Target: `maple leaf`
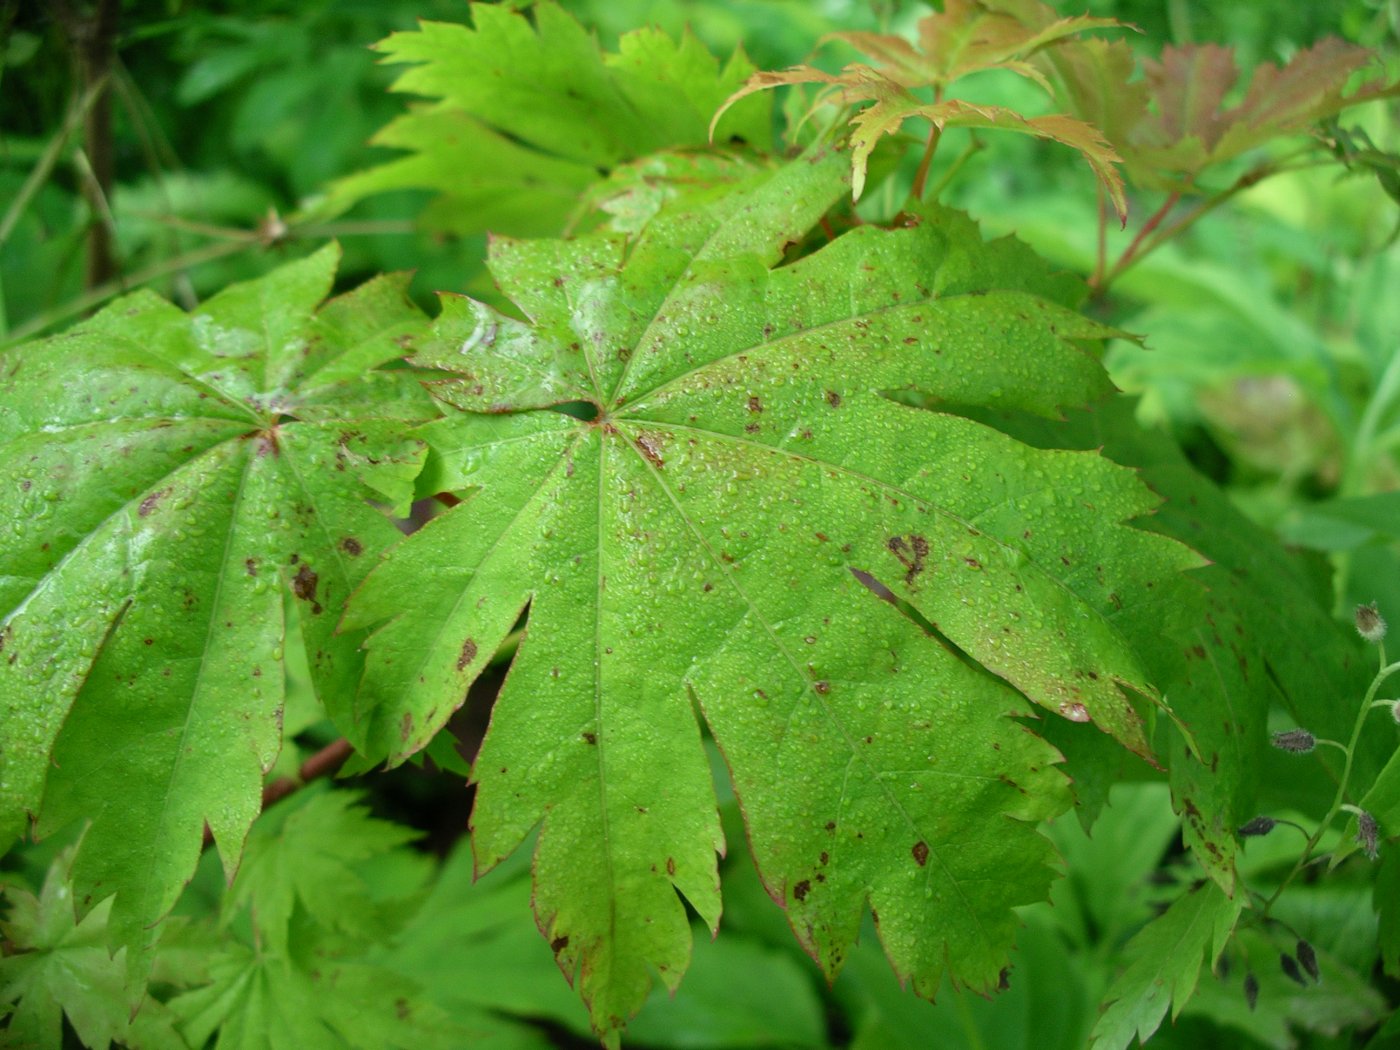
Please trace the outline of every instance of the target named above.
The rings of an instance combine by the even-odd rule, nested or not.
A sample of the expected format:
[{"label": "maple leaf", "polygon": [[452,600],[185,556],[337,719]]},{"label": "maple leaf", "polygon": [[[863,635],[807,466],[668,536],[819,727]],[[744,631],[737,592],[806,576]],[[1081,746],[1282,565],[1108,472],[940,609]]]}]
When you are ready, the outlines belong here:
[{"label": "maple leaf", "polygon": [[129,1047],[185,1050],[187,1044],[175,1032],[171,1015],[155,1002],[132,1018],[133,995],[128,992],[123,951],[114,956],[108,949],[107,923],[111,905],[110,898],[91,910],[80,920],[76,918],[71,866],[78,847],[69,845],[54,859],[38,896],[16,886],[0,887],[0,893],[8,902],[8,915],[0,925],[7,953],[0,960],[0,1006],[18,1003],[2,1028],[7,1046],[57,1049],[64,1045],[63,1018],[86,1047],[107,1047],[114,1039]]},{"label": "maple leaf", "polygon": [[1230,937],[1244,903],[1229,898],[1212,882],[1206,882],[1174,902],[1169,910],[1144,927],[1126,947],[1131,963],[1107,991],[1107,1006],[1091,1033],[1091,1050],[1120,1050],[1129,1046],[1135,1035],[1144,1043],[1157,1030],[1170,1005],[1174,1019],[1194,992],[1203,961],[1213,966]]},{"label": "maple leaf", "polygon": [[1312,47],[1298,52],[1283,66],[1266,63],[1255,69],[1244,97],[1234,105],[1227,104],[1240,76],[1232,48],[1210,43],[1165,47],[1159,60],[1144,59],[1142,80],[1130,82],[1133,66],[1132,54],[1124,45],[1077,39],[1044,53],[1041,61],[1055,72],[1061,99],[1071,111],[1098,127],[1123,160],[1130,177],[1141,184],[1179,191],[1191,187],[1206,168],[1225,162],[1281,136],[1303,132],[1354,105],[1400,94],[1400,84],[1386,84],[1384,78],[1368,80],[1347,94],[1346,83],[1372,60],[1371,51],[1328,37]]},{"label": "maple leaf", "polygon": [[[1114,166],[1119,156],[1096,128],[1074,117],[1063,115],[1028,117],[1004,107],[981,105],[944,97],[948,85],[970,73],[1004,68],[1035,81],[1050,94],[1052,85],[1028,59],[1053,44],[1090,29],[1120,26],[1115,20],[1082,16],[1051,21],[1052,10],[1040,3],[982,3],[975,0],[952,0],[942,14],[934,13],[919,21],[919,47],[899,36],[861,32],[832,34],[878,61],[876,67],[854,62],[836,76],[804,64],[781,72],[757,72],[716,112],[715,125],[733,103],[774,86],[813,83],[826,84],[811,108],[831,102],[844,106],[866,105],[852,117],[853,197],[858,200],[864,189],[869,156],[882,136],[896,134],[907,119],[918,117],[929,121],[939,132],[948,127],[991,128],[1014,131],[1064,144],[1082,153],[1122,220],[1128,211],[1121,178]],[[932,104],[915,93],[920,88],[934,91]]]},{"label": "maple leaf", "polygon": [[906,87],[925,86],[944,88],[967,75],[993,69],[1006,69],[1032,80],[1049,92],[1049,83],[1028,59],[1050,45],[1095,28],[1121,28],[1122,23],[1110,18],[1095,18],[1085,15],[1057,19],[1051,6],[1030,0],[947,0],[941,13],[933,12],[918,21],[918,48],[897,35],[853,32],[831,34],[881,62],[882,71]]},{"label": "maple leaf", "polygon": [[1156,695],[1109,620],[1123,573],[1172,573],[1196,560],[1176,544],[1120,525],[1156,504],[1131,475],[1092,454],[1036,452],[970,420],[898,404],[897,391],[956,404],[996,404],[1048,415],[1109,391],[1102,368],[1073,343],[1111,333],[1067,308],[1081,288],[1008,240],[984,246],[969,220],[932,208],[904,229],[857,228],[803,259],[778,265],[849,187],[847,156],[830,151],[761,172],[730,189],[665,205],[637,237],[600,233],[569,242],[493,242],[490,271],[525,320],[452,297],[415,360],[446,372],[434,392],[461,411],[418,432],[432,445],[428,484],[468,496],[395,549],[352,598],[344,626],[372,628],[361,706],[372,721],[370,745],[397,759],[432,737],[527,605],[530,621],[475,766],[474,848],[480,870],[499,862],[543,820],[535,861],[537,919],[566,975],[578,979],[598,1030],[609,1037],[644,1000],[653,972],[673,987],[688,962],[690,931],[677,890],[713,928],[720,913],[714,854],[724,848],[694,704],[726,757],[768,891],[785,906],[797,937],[829,974],[839,970],[869,902],[896,970],[929,996],[947,969],[959,984],[994,989],[1016,926],[1011,907],[1044,896],[1054,854],[1030,824],[1066,804],[1053,752],[1006,716],[1028,710],[1008,682],[1053,712],[1098,726],[1145,754],[1140,720],[1118,685]]},{"label": "maple leaf", "polygon": [[[341,180],[331,188],[329,206],[340,210],[372,194],[404,188],[430,188],[441,194],[422,215],[426,225],[459,233],[557,234],[591,184],[620,164],[664,148],[706,145],[711,113],[754,69],[740,49],[723,68],[689,31],[677,42],[655,27],[623,33],[616,53],[601,51],[586,29],[553,2],[532,7],[533,23],[503,5],[474,3],[470,7],[473,27],[424,20],[416,31],[395,33],[377,45],[390,62],[415,63],[392,88],[438,99],[394,120],[376,135],[375,144],[412,151],[409,155]],[[772,139],[768,107],[761,102],[730,113],[719,130],[721,141],[740,140],[766,151]]]},{"label": "maple leaf", "polygon": [[[222,898],[220,931],[201,923],[177,929],[160,944],[166,967],[195,953],[201,984],[172,998],[167,1008],[192,1046],[204,1046],[217,1033],[219,1046],[256,1048],[282,1046],[327,1048],[449,1048],[469,1045],[494,1027],[489,1018],[450,1016],[427,998],[417,982],[371,959],[379,943],[394,933],[412,910],[403,903],[419,894],[431,871],[431,861],[421,856],[395,856],[396,849],[417,835],[409,829],[369,816],[350,792],[330,791],[322,782],[271,809],[255,824],[238,877]],[[373,877],[375,864],[384,864],[391,878]]]},{"label": "maple leaf", "polygon": [[279,751],[285,591],[297,602],[314,688],[348,735],[357,735],[350,703],[361,665],[357,636],[334,636],[337,607],[399,532],[365,497],[402,505],[409,497],[425,449],[403,431],[436,413],[410,371],[372,371],[397,356],[422,317],[404,298],[406,277],[381,278],[316,310],[332,281],[339,250],[330,247],[257,280],[231,287],[188,314],[147,292],[126,297],[66,334],[0,356],[1,515],[8,521],[0,577],[0,835],[12,839],[34,814],[40,836],[76,820],[92,821],[73,873],[82,895],[117,893],[111,923],[118,942],[144,946],[194,868],[206,823],[230,871],[261,802],[262,777]]}]

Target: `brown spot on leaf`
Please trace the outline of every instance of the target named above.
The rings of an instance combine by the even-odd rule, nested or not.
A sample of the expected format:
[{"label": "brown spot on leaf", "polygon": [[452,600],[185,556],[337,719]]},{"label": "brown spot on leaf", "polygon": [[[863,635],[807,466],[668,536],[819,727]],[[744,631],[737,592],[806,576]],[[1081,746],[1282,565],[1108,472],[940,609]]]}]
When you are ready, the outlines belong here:
[{"label": "brown spot on leaf", "polygon": [[139,505],[138,510],[139,516],[146,517],[154,510],[158,503],[162,498],[170,493],[171,488],[167,487],[151,494],[144,498]]},{"label": "brown spot on leaf", "polygon": [[463,644],[456,665],[458,671],[464,670],[475,658],[477,654],[477,645],[473,639],[467,638]]},{"label": "brown spot on leaf", "polygon": [[635,443],[639,450],[646,459],[658,468],[664,467],[664,459],[661,454],[663,447],[661,436],[645,432],[638,434]]},{"label": "brown spot on leaf", "polygon": [[673,876],[676,874],[677,868],[675,860],[673,857],[668,857],[666,861],[666,868],[668,875]]},{"label": "brown spot on leaf", "polygon": [[597,741],[597,738],[595,733],[591,731],[584,731],[582,734],[582,738],[590,745],[596,745]]},{"label": "brown spot on leaf", "polygon": [[763,407],[760,398],[756,396],[750,396],[747,401],[747,410],[754,413],[762,413]]},{"label": "brown spot on leaf", "polygon": [[917,864],[921,867],[925,866],[929,855],[929,846],[923,841],[918,841],[912,848],[912,854]]},{"label": "brown spot on leaf", "polygon": [[557,955],[566,949],[569,944],[569,937],[565,934],[552,939],[550,946],[553,953]]},{"label": "brown spot on leaf", "polygon": [[407,743],[413,732],[414,719],[411,712],[405,712],[401,718],[400,732],[401,740]]},{"label": "brown spot on leaf", "polygon": [[354,537],[345,537],[341,543],[341,548],[350,555],[357,557],[363,552],[362,544]]},{"label": "brown spot on leaf", "polygon": [[255,558],[247,558],[244,562],[246,574],[251,577],[257,577],[257,563]]},{"label": "brown spot on leaf", "polygon": [[297,598],[311,603],[313,615],[322,613],[322,607],[317,600],[316,595],[318,576],[307,564],[302,564],[292,582],[293,590]]},{"label": "brown spot on leaf", "polygon": [[824,680],[819,680],[814,682],[813,687],[818,694],[827,694],[830,690],[830,683]]},{"label": "brown spot on leaf", "polygon": [[810,884],[809,880],[801,880],[794,885],[793,891],[793,895],[796,900],[800,902],[804,900],[810,890]]},{"label": "brown spot on leaf", "polygon": [[926,566],[926,561],[930,548],[927,540],[923,535],[911,534],[907,536],[892,536],[886,542],[887,549],[906,567],[905,584],[912,584],[916,576],[923,572]]},{"label": "brown spot on leaf", "polygon": [[825,398],[832,408],[838,408],[842,402],[841,394],[828,389],[825,393]]}]

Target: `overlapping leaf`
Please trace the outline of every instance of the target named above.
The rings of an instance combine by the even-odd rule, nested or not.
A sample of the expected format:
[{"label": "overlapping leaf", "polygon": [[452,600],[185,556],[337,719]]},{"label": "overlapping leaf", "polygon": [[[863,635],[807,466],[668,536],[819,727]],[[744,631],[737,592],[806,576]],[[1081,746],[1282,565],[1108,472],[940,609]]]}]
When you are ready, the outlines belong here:
[{"label": "overlapping leaf", "polygon": [[141,947],[194,868],[206,823],[230,867],[260,806],[262,776],[280,747],[284,589],[297,600],[314,686],[350,736],[357,734],[349,704],[362,665],[356,636],[334,636],[337,608],[397,531],[366,497],[398,504],[409,498],[423,448],[403,431],[435,412],[411,373],[370,371],[403,352],[402,341],[420,325],[400,278],[379,279],[316,310],[330,288],[338,252],[331,247],[256,281],[232,287],[188,315],[149,293],[127,297],[64,336],[18,348],[0,359],[0,518],[8,523],[0,560],[0,831],[10,840],[36,815],[41,835],[78,819],[92,822],[73,875],[83,895],[117,893],[111,923],[119,939]]},{"label": "overlapping leaf", "polygon": [[[813,106],[832,101],[844,106],[863,106],[852,119],[853,195],[858,199],[863,191],[870,154],[883,136],[896,134],[907,119],[923,118],[940,131],[948,127],[991,128],[1018,132],[1064,144],[1082,153],[1121,218],[1127,215],[1122,181],[1114,165],[1120,159],[1098,129],[1076,117],[1061,115],[1027,116],[1010,109],[944,97],[948,85],[971,73],[1002,68],[1030,78],[1050,92],[1049,82],[1030,59],[1045,48],[1090,29],[1116,27],[1116,21],[1081,16],[1056,20],[1050,8],[1035,1],[986,3],[975,0],[950,0],[943,13],[930,14],[920,21],[918,47],[901,36],[863,32],[833,34],[874,59],[877,65],[851,64],[837,76],[806,65],[779,72],[759,72],[729,98],[725,106],[777,85],[815,83],[826,85]],[[933,91],[933,103],[916,93],[925,89]]]},{"label": "overlapping leaf", "polygon": [[103,902],[79,920],[76,915],[71,872],[75,849],[69,846],[57,856],[37,896],[17,887],[0,887],[0,901],[8,912],[0,927],[6,951],[0,961],[0,1008],[14,1005],[0,1034],[7,1046],[57,1050],[64,1045],[64,1018],[85,1047],[106,1047],[115,1039],[123,1045],[151,1050],[186,1050],[187,1045],[174,1029],[172,1016],[157,1002],[132,1018],[123,952],[113,956],[108,947],[106,928],[111,901]]},{"label": "overlapping leaf", "polygon": [[1136,1037],[1144,1042],[1158,1029],[1170,1006],[1174,1020],[1195,989],[1203,962],[1213,966],[1231,935],[1243,903],[1230,899],[1213,883],[1208,881],[1175,901],[1168,911],[1147,925],[1127,947],[1132,962],[1107,993],[1108,1006],[1091,1033],[1093,1050],[1124,1050]]},{"label": "overlapping leaf", "polygon": [[[653,27],[625,33],[616,53],[602,52],[585,28],[552,2],[532,8],[533,23],[502,5],[472,4],[472,26],[424,21],[416,31],[395,33],[379,45],[389,61],[415,63],[395,84],[395,89],[438,99],[399,118],[378,133],[376,144],[410,150],[410,155],[339,181],[331,191],[331,205],[341,208],[372,194],[406,188],[433,189],[442,195],[423,214],[426,225],[458,233],[491,232],[548,236],[560,231],[586,189],[617,165],[663,148],[705,146],[711,114],[754,69],[740,51],[721,69],[715,58],[689,33],[677,42]],[[758,103],[731,112],[718,131],[721,142],[738,138],[763,151],[771,142],[768,106]]]},{"label": "overlapping leaf", "polygon": [[[905,407],[886,395],[901,390],[959,404],[1002,404],[1048,414],[1106,391],[1103,370],[1070,341],[1107,332],[1061,305],[1076,289],[1010,241],[984,246],[967,220],[939,211],[897,231],[861,227],[797,262],[778,264],[847,189],[847,157],[814,154],[658,214],[637,238],[598,234],[573,242],[495,242],[490,268],[526,320],[451,298],[418,362],[450,372],[436,392],[463,412],[423,431],[435,450],[433,485],[474,493],[398,547],[352,599],[345,626],[372,627],[363,705],[374,713],[370,743],[395,756],[423,745],[527,606],[530,623],[476,765],[475,851],[480,867],[491,867],[543,820],[535,862],[537,917],[566,975],[578,978],[599,1030],[612,1033],[643,1001],[653,972],[674,985],[688,961],[689,929],[677,891],[713,926],[719,913],[714,854],[722,845],[694,704],[726,756],[768,891],[786,906],[796,936],[829,973],[840,968],[869,902],[895,968],[929,995],[948,969],[958,983],[993,989],[1016,927],[1011,907],[1044,895],[1053,853],[1028,824],[1065,804],[1053,752],[1005,716],[1026,710],[1008,681],[1054,713],[1097,724],[1134,750],[1147,748],[1138,717],[1119,686],[1154,692],[1108,618],[1129,588],[1195,562],[1181,547],[1119,524],[1152,508],[1155,499],[1127,473],[1092,454],[1036,452],[967,419]],[[909,601],[928,630],[878,598]]]},{"label": "overlapping leaf", "polygon": [[[1130,641],[1190,734],[1194,749],[1179,741],[1158,748],[1168,772],[1185,840],[1202,866],[1227,893],[1235,892],[1236,829],[1253,816],[1279,808],[1313,810],[1319,818],[1331,799],[1328,775],[1315,769],[1316,778],[1268,773],[1267,713],[1274,708],[1286,710],[1291,721],[1332,739],[1348,737],[1355,708],[1337,698],[1363,695],[1373,671],[1355,631],[1338,625],[1329,613],[1330,587],[1306,562],[1244,516],[1224,492],[1195,470],[1170,438],[1138,426],[1130,399],[1115,399],[1061,422],[998,413],[987,417],[1023,440],[1046,447],[1098,449],[1111,460],[1134,469],[1166,502],[1145,526],[1183,542],[1209,559],[1211,563],[1175,580],[1159,580],[1145,593],[1136,593],[1114,617],[1114,624]],[[1363,778],[1376,776],[1388,756],[1386,741],[1369,735],[1356,750],[1356,772]],[[1079,771],[1096,759],[1076,739],[1061,732],[1051,738]],[[1314,757],[1340,774],[1342,757],[1320,748]],[[1112,761],[1099,775],[1114,780],[1119,763]]]},{"label": "overlapping leaf", "polygon": [[219,1046],[259,1050],[270,1047],[314,1047],[329,1050],[369,1047],[410,1050],[467,1046],[498,1028],[487,1016],[453,1017],[432,1002],[417,983],[368,957],[398,928],[412,909],[408,904],[423,889],[433,865],[428,857],[394,852],[415,835],[409,829],[370,817],[351,794],[313,787],[269,810],[249,835],[245,864],[223,899],[221,931],[197,923],[178,930],[161,950],[176,959],[196,953],[198,986],[172,997],[167,1008],[192,1046],[203,1046],[217,1033]]}]

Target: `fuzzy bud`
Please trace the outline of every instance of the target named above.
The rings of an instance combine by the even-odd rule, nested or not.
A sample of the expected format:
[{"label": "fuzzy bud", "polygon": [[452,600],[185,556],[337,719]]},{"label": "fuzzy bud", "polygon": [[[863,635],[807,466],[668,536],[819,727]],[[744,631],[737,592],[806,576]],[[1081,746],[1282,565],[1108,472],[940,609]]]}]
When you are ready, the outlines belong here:
[{"label": "fuzzy bud", "polygon": [[1377,822],[1373,815],[1365,811],[1357,811],[1357,823],[1358,827],[1356,841],[1369,859],[1374,860],[1378,857],[1378,841],[1379,831]]},{"label": "fuzzy bud", "polygon": [[1273,747],[1292,753],[1303,754],[1311,752],[1316,747],[1316,738],[1308,731],[1304,729],[1295,729],[1273,733],[1272,742]]},{"label": "fuzzy bud", "polygon": [[1296,951],[1297,959],[1301,966],[1314,981],[1320,981],[1320,972],[1315,951],[1309,942],[1301,939],[1297,942]]},{"label": "fuzzy bud", "polygon": [[1257,816],[1236,830],[1239,838],[1258,837],[1266,835],[1276,826],[1276,822],[1273,818],[1266,816]]},{"label": "fuzzy bud", "polygon": [[1379,643],[1385,637],[1387,629],[1386,621],[1379,613],[1375,602],[1356,606],[1354,620],[1356,628],[1361,637],[1371,643]]}]

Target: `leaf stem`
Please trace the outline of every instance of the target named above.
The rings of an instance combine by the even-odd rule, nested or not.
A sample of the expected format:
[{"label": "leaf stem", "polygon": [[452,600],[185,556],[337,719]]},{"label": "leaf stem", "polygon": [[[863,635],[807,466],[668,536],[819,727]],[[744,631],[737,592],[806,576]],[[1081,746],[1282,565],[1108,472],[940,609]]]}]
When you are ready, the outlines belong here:
[{"label": "leaf stem", "polygon": [[20,217],[49,176],[57,163],[64,147],[105,85],[99,83],[91,86],[70,108],[63,123],[50,139],[38,160],[0,220],[0,247],[6,243]]},{"label": "leaf stem", "polygon": [[[245,231],[235,237],[235,231],[210,228],[207,233],[231,239],[207,245],[159,262],[93,289],[71,300],[32,318],[0,338],[0,348],[20,342],[75,314],[81,313],[121,293],[168,275],[247,250],[257,248],[262,242],[256,233]],[[291,228],[281,236],[283,240],[315,239],[356,235],[410,232],[413,225],[404,221],[384,220],[317,224]]]},{"label": "leaf stem", "polygon": [[933,187],[928,191],[928,195],[934,200],[939,199],[943,192],[960,170],[972,156],[981,151],[984,147],[981,141],[973,134],[970,138],[968,144],[959,154]]},{"label": "leaf stem", "polygon": [[1107,242],[1107,200],[1102,183],[1096,183],[1098,210],[1096,257],[1095,269],[1088,282],[1090,289],[1099,289],[1103,284],[1106,266]]},{"label": "leaf stem", "polygon": [[1307,864],[1321,839],[1344,806],[1355,753],[1366,719],[1374,705],[1375,696],[1383,682],[1400,669],[1400,662],[1386,664],[1384,650],[1382,645],[1380,651],[1381,667],[1369,686],[1356,717],[1349,742],[1343,750],[1346,757],[1333,802],[1327,813],[1307,841],[1301,854],[1290,871],[1267,901],[1263,910],[1265,918],[1275,902]]},{"label": "leaf stem", "polygon": [[922,157],[911,188],[911,195],[914,199],[919,201],[923,199],[926,181],[932,157],[936,149],[942,133],[941,127],[935,123],[931,127]]},{"label": "leaf stem", "polygon": [[1156,241],[1144,251],[1144,245],[1148,237],[1165,219],[1181,198],[1181,191],[1173,191],[1154,214],[1145,223],[1103,280],[1095,285],[1096,290],[1100,295],[1123,272],[1135,262],[1140,252],[1145,255],[1156,247]]}]

